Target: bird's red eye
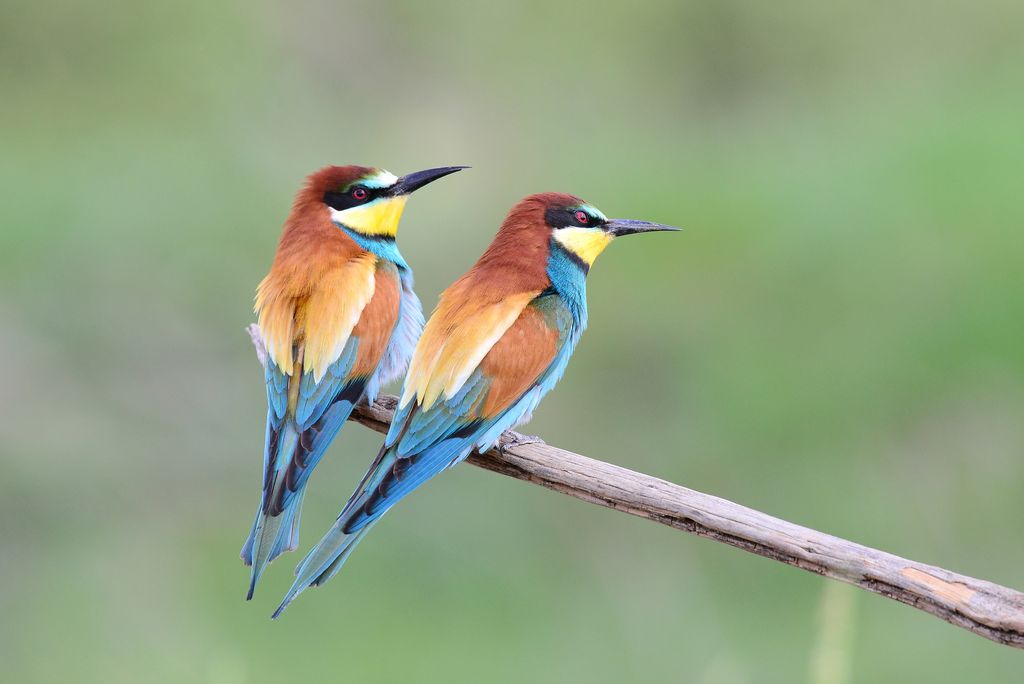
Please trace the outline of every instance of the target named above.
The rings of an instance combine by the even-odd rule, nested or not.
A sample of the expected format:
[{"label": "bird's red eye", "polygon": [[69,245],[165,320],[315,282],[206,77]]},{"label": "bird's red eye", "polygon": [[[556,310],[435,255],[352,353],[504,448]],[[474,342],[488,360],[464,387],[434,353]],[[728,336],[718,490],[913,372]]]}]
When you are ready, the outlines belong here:
[{"label": "bird's red eye", "polygon": [[365,200],[368,196],[368,192],[365,188],[361,187],[357,187],[352,190],[352,196],[357,200]]},{"label": "bird's red eye", "polygon": [[591,217],[585,212],[581,210],[575,211],[574,217],[577,222],[584,225],[588,223]]}]

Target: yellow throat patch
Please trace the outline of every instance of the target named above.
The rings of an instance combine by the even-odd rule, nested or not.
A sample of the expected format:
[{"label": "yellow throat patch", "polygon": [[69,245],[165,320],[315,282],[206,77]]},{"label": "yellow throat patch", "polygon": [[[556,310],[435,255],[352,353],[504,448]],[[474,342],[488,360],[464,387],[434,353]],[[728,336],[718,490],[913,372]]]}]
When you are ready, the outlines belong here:
[{"label": "yellow throat patch", "polygon": [[569,227],[554,230],[554,238],[567,249],[577,256],[589,266],[592,265],[597,256],[606,248],[614,237],[601,228]]},{"label": "yellow throat patch", "polygon": [[398,227],[407,199],[407,195],[400,195],[395,197],[387,197],[370,203],[366,205],[357,206],[341,211],[331,209],[331,217],[334,222],[340,223],[361,234],[365,235],[394,237],[397,233]]}]

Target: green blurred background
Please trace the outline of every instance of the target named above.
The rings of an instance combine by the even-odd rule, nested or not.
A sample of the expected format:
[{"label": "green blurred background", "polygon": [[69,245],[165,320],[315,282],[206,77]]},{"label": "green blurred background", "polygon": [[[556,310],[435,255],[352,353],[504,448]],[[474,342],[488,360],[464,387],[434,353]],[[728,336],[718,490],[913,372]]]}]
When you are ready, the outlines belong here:
[{"label": "green blurred background", "polygon": [[[617,242],[600,260],[590,277],[591,325],[563,382],[525,429],[555,444],[731,499],[793,521],[950,569],[1024,589],[1024,289],[1024,6],[1019,2],[737,2],[553,3],[109,2],[4,0],[0,8],[0,350],[5,360],[0,396],[0,654],[6,681],[156,682],[661,680],[699,682],[1021,681],[1024,657],[904,606],[738,551],[465,466],[435,481],[388,516],[335,582],[303,596],[279,622],[268,619],[301,553],[272,564],[253,603],[243,601],[248,573],[236,556],[257,505],[265,407],[260,372],[243,330],[293,194],[306,173],[329,162],[379,165],[398,173],[449,163],[475,167],[416,194],[399,236],[426,305],[483,250],[508,207],[526,193],[553,189],[582,195],[610,214],[681,224],[687,232]],[[379,436],[352,424],[317,471],[304,514],[303,553],[327,527],[379,444]]]}]

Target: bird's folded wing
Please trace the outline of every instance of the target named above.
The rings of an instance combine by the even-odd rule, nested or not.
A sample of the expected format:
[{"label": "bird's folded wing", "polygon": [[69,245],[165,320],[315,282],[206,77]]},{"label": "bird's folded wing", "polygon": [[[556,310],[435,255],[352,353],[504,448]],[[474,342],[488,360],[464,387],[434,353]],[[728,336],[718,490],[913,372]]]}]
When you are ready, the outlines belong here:
[{"label": "bird's folded wing", "polygon": [[[375,292],[376,259],[370,254],[350,260],[322,274],[312,289],[305,290],[293,284],[288,275],[273,274],[262,282],[257,292],[256,307],[259,326],[271,361],[286,375],[294,375],[297,363],[318,382],[325,376],[329,367],[341,356],[349,337]],[[296,353],[300,342],[302,351],[300,359]]]},{"label": "bird's folded wing", "polygon": [[459,292],[446,293],[437,309],[428,322],[411,361],[400,404],[403,408],[412,401],[424,409],[430,409],[439,398],[448,401],[455,397],[488,352],[517,319],[539,292],[524,292],[493,297],[481,293],[468,297]]},{"label": "bird's folded wing", "polygon": [[304,347],[302,363],[304,371],[312,374],[314,381],[319,383],[331,365],[339,359],[365,308],[375,293],[375,257],[367,256],[349,261],[345,266],[327,273],[299,312],[303,333]]},{"label": "bird's folded wing", "polygon": [[[432,405],[411,401],[399,410],[384,448],[363,483],[342,514],[346,532],[355,531],[374,519],[415,488],[465,456],[485,435],[508,428],[533,406],[524,403],[556,364],[568,336],[570,317],[563,304],[547,302],[558,297],[544,297],[530,302],[484,351],[465,352],[465,356],[478,355],[481,360],[468,370],[468,377],[451,395],[438,398]],[[443,363],[445,347],[425,373],[427,387],[439,372],[445,378],[451,377],[451,365]]]},{"label": "bird's folded wing", "polygon": [[[303,416],[298,422],[302,423],[316,419],[344,383],[356,362],[357,349],[348,342],[365,308],[375,296],[376,284],[374,259],[356,258],[323,274],[312,291],[304,291],[293,284],[287,274],[273,274],[262,282],[257,292],[256,309],[261,334],[268,353],[267,378],[268,400],[273,418],[282,419],[289,408]],[[309,375],[301,378],[303,391],[293,396],[289,407],[290,378],[298,374]]]},{"label": "bird's folded wing", "polygon": [[321,300],[306,306],[306,353],[303,365],[305,371],[301,379],[295,410],[295,419],[301,430],[305,430],[319,419],[332,402],[346,398],[354,405],[360,398],[363,388],[377,370],[387,348],[399,315],[401,288],[395,271],[378,271],[376,277],[370,273],[371,295],[360,311],[356,322],[344,337],[340,353],[332,359],[323,374],[319,378],[316,371],[317,357],[311,355],[310,348],[327,350],[327,343],[314,345],[314,339],[323,340],[339,334],[338,330],[348,323],[341,317],[334,317],[334,328],[325,323],[331,318],[315,307],[330,308],[330,302]]},{"label": "bird's folded wing", "polygon": [[[294,306],[292,333],[303,349],[302,355],[292,360],[293,375],[289,376],[274,359],[268,359],[266,378],[269,405],[267,467],[284,470],[286,487],[278,488],[270,505],[273,510],[283,509],[321,458],[329,443],[361,397],[368,382],[380,363],[398,316],[400,291],[397,274],[387,271],[375,272],[372,261],[354,260],[324,276],[316,290]],[[287,413],[295,421],[299,436],[293,452],[281,454],[279,463],[271,463],[282,421]],[[271,328],[263,335],[269,350],[274,334],[280,335],[288,326],[273,326],[281,298],[270,298],[260,313],[260,321],[271,321]],[[282,342],[274,340],[279,349]]]}]

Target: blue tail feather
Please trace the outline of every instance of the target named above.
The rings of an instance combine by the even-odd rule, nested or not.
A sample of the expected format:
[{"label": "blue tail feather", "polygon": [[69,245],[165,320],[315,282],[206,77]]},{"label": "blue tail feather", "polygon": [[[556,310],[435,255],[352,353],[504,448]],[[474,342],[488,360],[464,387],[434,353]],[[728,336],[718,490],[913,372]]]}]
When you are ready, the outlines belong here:
[{"label": "blue tail feather", "polygon": [[293,421],[284,421],[276,435],[268,421],[268,449],[273,446],[275,453],[265,458],[264,491],[250,533],[241,551],[241,557],[244,563],[252,567],[247,600],[252,598],[256,585],[268,563],[284,552],[294,550],[298,545],[303,489],[296,491],[278,515],[272,515],[268,503],[286,487],[285,473],[299,439],[299,434]]},{"label": "blue tail feather", "polygon": [[355,548],[372,526],[372,523],[352,534],[343,533],[340,519],[309,553],[296,569],[296,579],[279,606],[272,615],[272,619],[278,618],[291,602],[303,591],[311,586],[319,586],[337,574]]},{"label": "blue tail feather", "polygon": [[265,516],[261,508],[258,512],[251,532],[242,551],[242,557],[246,564],[252,566],[250,583],[246,599],[251,600],[257,583],[267,564],[283,553],[294,550],[299,546],[299,527],[303,496],[301,491],[285,512],[275,517]]},{"label": "blue tail feather", "polygon": [[338,398],[314,424],[301,431],[301,426],[287,419],[275,425],[274,415],[268,416],[267,443],[263,495],[250,534],[241,552],[242,560],[252,568],[248,598],[252,597],[255,586],[267,565],[282,553],[296,549],[298,541],[301,503],[310,474],[325,454],[330,444],[343,426],[354,408],[355,402],[349,398]]}]

